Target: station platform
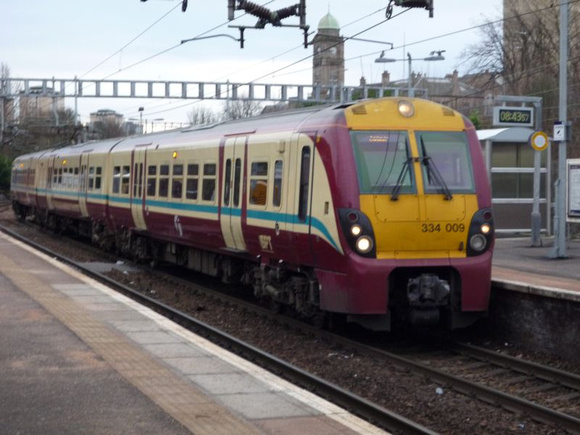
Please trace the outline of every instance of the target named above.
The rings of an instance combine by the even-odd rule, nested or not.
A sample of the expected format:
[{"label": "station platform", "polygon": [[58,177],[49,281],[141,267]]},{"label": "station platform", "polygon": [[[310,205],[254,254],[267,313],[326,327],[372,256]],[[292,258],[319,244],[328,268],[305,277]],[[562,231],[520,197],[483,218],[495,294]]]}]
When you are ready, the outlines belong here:
[{"label": "station platform", "polygon": [[554,246],[554,237],[542,237],[542,247],[532,247],[531,237],[505,238],[498,237],[495,242],[495,248],[493,258],[492,279],[495,287],[543,296],[580,302],[580,240],[576,239],[568,240],[566,248],[567,258],[549,258]]},{"label": "station platform", "polygon": [[0,425],[2,433],[181,434],[192,433],[199,434],[379,434],[383,431],[331,404],[214,345],[103,285],[5,235],[0,233],[0,395]]}]

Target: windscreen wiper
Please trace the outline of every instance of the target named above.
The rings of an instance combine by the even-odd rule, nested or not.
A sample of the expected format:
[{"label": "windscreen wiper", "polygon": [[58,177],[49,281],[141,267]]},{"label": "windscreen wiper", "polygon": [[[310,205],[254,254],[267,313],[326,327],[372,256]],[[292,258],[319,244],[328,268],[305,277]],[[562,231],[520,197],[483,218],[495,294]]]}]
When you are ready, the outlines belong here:
[{"label": "windscreen wiper", "polygon": [[404,162],[400,172],[396,183],[391,193],[390,201],[397,201],[399,196],[402,185],[406,175],[410,170],[410,166],[413,161],[416,161],[416,159],[412,157],[408,157]]},{"label": "windscreen wiper", "polygon": [[431,157],[427,155],[426,149],[422,135],[420,140],[423,154],[422,162],[425,166],[427,170],[428,181],[431,185],[431,176],[436,184],[440,186],[445,196],[445,200],[451,200],[453,197],[448,187],[440,173],[434,161]]}]

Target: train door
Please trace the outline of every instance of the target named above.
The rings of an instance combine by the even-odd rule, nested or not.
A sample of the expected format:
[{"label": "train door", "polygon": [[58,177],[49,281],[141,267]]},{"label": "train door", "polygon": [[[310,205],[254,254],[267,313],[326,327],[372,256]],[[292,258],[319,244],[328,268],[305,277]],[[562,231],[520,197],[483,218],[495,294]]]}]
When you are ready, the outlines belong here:
[{"label": "train door", "polygon": [[87,199],[88,183],[89,161],[89,153],[85,152],[81,154],[80,161],[80,175],[78,195],[79,195],[78,200],[81,214],[84,218],[88,216]]},{"label": "train door", "polygon": [[223,168],[221,200],[220,204],[221,208],[220,221],[222,233],[226,244],[226,247],[238,251],[246,251],[246,244],[243,236],[242,227],[242,211],[244,179],[244,160],[245,146],[247,138],[245,135],[233,138],[227,138],[224,145],[224,149],[222,167]]},{"label": "train door", "polygon": [[145,206],[144,183],[147,147],[150,144],[137,146],[132,152],[132,168],[131,175],[132,179],[130,191],[130,206],[134,224],[136,229],[141,230],[147,230],[145,219]]},{"label": "train door", "polygon": [[292,246],[295,246],[295,251],[299,261],[304,262],[309,262],[313,258],[310,240],[311,230],[311,218],[312,184],[314,161],[314,141],[310,138],[316,138],[316,132],[303,132],[293,137],[294,163],[294,172],[297,176],[290,181],[294,183],[294,195],[289,200],[294,202],[288,210],[293,210],[292,229]]},{"label": "train door", "polygon": [[54,204],[53,200],[54,194],[54,189],[56,189],[58,185],[57,183],[58,177],[57,173],[58,169],[55,165],[56,157],[52,156],[48,158],[48,170],[47,179],[48,183],[46,195],[47,205],[48,210],[54,210]]}]

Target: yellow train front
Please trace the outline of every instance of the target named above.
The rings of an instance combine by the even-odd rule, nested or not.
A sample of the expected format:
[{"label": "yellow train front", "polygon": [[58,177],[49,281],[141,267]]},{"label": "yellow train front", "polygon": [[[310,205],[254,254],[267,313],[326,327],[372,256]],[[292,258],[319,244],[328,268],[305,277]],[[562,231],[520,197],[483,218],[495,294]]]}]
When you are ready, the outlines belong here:
[{"label": "yellow train front", "polygon": [[348,313],[348,320],[376,330],[389,330],[395,325],[424,325],[441,324],[453,329],[467,326],[487,312],[491,282],[491,264],[494,236],[490,189],[480,145],[471,122],[457,112],[435,103],[423,100],[389,98],[358,103],[344,109],[345,128],[339,128],[319,141],[317,148],[324,158],[326,145],[333,157],[331,180],[336,179],[335,202],[342,232],[341,239],[347,247],[339,272],[316,270],[321,287],[321,306],[324,310]]}]

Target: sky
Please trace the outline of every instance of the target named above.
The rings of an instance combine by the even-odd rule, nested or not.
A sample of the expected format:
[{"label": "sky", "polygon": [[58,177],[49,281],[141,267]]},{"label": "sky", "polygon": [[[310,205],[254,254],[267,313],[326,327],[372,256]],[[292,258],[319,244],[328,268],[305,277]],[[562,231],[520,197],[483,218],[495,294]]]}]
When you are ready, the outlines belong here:
[{"label": "sky", "polygon": [[[228,25],[254,25],[257,19],[235,11],[235,21],[228,22],[227,0],[189,0],[187,10],[182,13],[180,0],[95,0],[0,0],[0,61],[8,66],[13,78],[101,79],[183,81],[222,81],[282,84],[312,84],[312,59],[301,60],[312,55],[312,47],[304,49],[302,32],[298,29],[267,26],[262,30],[247,29],[245,33],[245,48],[241,49],[238,42],[224,36],[179,44],[183,39],[222,34],[238,38],[238,30]],[[477,27],[489,20],[501,19],[503,0],[434,0],[434,17],[430,18],[427,10],[394,7],[392,19],[385,21],[385,9],[389,0],[306,0],[306,22],[314,32],[321,18],[330,11],[340,24],[342,37],[354,37],[381,42],[346,40],[345,45],[345,86],[357,86],[364,75],[368,83],[379,82],[383,70],[389,70],[392,80],[403,79],[408,74],[406,62],[380,64],[373,61],[386,49],[386,57],[404,60],[409,52],[413,59],[412,70],[433,77],[443,77],[457,69],[461,75],[468,70],[463,53],[482,38]],[[162,124],[187,122],[187,113],[203,104],[217,112],[223,104],[190,100],[80,98],[77,103],[82,122],[87,122],[90,113],[103,108],[112,109],[128,118],[139,116],[138,108],[143,107],[144,120],[163,120]],[[275,10],[296,4],[298,0],[253,0],[258,4]],[[444,50],[445,61],[427,62],[419,60],[435,50]],[[298,24],[297,16],[284,19],[283,24]],[[66,107],[74,108],[74,99],[65,99]],[[394,44],[392,51],[386,42]]]}]

